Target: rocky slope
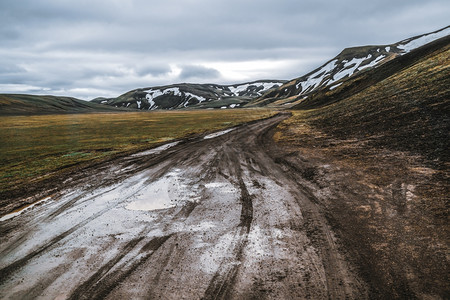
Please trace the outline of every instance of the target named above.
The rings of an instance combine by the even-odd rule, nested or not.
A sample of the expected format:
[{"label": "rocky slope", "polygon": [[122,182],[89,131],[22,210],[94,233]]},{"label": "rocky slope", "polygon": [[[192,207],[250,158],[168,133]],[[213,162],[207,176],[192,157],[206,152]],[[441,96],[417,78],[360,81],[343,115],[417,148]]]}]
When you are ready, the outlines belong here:
[{"label": "rocky slope", "polygon": [[242,106],[254,99],[260,97],[269,90],[280,87],[285,81],[275,80],[262,80],[259,81],[233,85],[201,84],[188,84],[186,83],[164,86],[141,88],[130,91],[116,98],[104,99],[106,98],[99,98],[92,100],[92,102],[119,107],[125,107],[145,110],[166,109],[193,108],[233,108]]}]

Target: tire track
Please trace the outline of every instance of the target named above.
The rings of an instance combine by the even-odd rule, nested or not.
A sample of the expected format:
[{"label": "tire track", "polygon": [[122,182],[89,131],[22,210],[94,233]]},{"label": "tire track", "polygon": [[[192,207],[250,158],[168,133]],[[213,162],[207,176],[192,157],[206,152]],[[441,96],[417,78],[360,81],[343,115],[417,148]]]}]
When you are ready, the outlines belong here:
[{"label": "tire track", "polygon": [[84,226],[93,220],[97,218],[111,209],[109,206],[90,217],[79,223],[73,227],[66,231],[58,235],[52,239],[44,245],[28,254],[22,258],[1,269],[0,270],[0,285],[13,273],[17,271],[27,264],[30,260],[36,257],[42,253],[48,250],[53,246],[80,228]]},{"label": "tire track", "polygon": [[[5,298],[21,294],[28,297],[56,297],[62,289],[72,299],[136,298],[197,299],[246,299],[254,297],[297,298],[317,295],[322,299],[357,298],[352,280],[345,281],[349,272],[336,244],[322,207],[296,176],[297,170],[289,169],[270,155],[270,131],[287,115],[280,115],[274,118],[238,128],[225,136],[209,140],[199,139],[179,144],[160,154],[121,158],[99,173],[93,168],[77,184],[89,184],[86,193],[93,192],[93,197],[72,199],[55,207],[56,211],[45,211],[39,218],[48,218],[47,226],[63,224],[54,231],[52,237],[44,236],[30,254],[13,256],[13,250],[27,243],[36,233],[17,240],[12,227],[7,246],[12,250],[8,259],[13,262],[0,270],[0,282]],[[195,200],[178,207],[152,211],[132,211],[127,209],[127,203],[139,198],[165,197],[170,188],[170,197],[181,198],[177,191]],[[60,269],[44,266],[56,247],[64,248],[69,245],[79,250],[89,247],[98,247],[99,252],[88,258],[73,257],[56,260]],[[34,263],[42,264],[42,271],[58,270],[61,278],[52,274],[39,274],[39,281],[21,282],[18,275],[32,276]],[[141,185],[133,186],[134,179],[126,180],[134,174],[142,186],[151,185],[159,178],[167,179],[157,192],[143,188],[142,194],[133,194]],[[73,220],[76,225],[61,233],[68,225],[55,217],[64,218],[64,212],[78,209]],[[27,218],[19,217],[12,223],[34,228],[26,223],[31,217],[31,213]],[[187,178],[177,185],[177,177],[165,176],[173,170]],[[101,194],[113,184],[121,187],[109,195]],[[73,233],[84,225],[87,231],[78,237]],[[89,271],[91,259],[97,261],[96,269]],[[82,211],[98,212],[86,219]],[[109,201],[110,197],[121,197],[112,206]],[[105,213],[113,209],[115,221]],[[62,241],[71,234],[72,242]],[[72,259],[83,260],[74,266]],[[104,217],[86,225],[104,213]],[[74,278],[73,282],[66,282],[64,278]],[[300,221],[297,212],[303,212]],[[24,228],[17,233],[28,232]]]},{"label": "tire track", "polygon": [[[146,255],[129,265],[133,258],[129,259],[118,266],[118,263],[134,248],[144,239],[144,237],[138,238],[131,241],[122,249],[121,254],[112,259],[104,265],[87,280],[74,291],[69,298],[70,300],[87,299],[104,299],[122,282],[129,276],[142,264],[152,257],[155,252],[173,235],[165,235],[167,236],[156,237],[152,239],[141,248],[140,253],[146,253]],[[117,270],[110,273],[109,272],[117,265]]]},{"label": "tire track", "polygon": [[275,165],[274,168],[278,167],[281,171],[289,176],[284,176],[290,187],[296,187],[291,189],[291,191],[295,197],[297,204],[302,211],[305,220],[304,229],[308,237],[318,250],[321,258],[325,273],[325,278],[324,278],[329,299],[358,299],[357,291],[361,289],[362,284],[358,281],[354,281],[347,265],[347,263],[342,256],[335,241],[334,235],[327,221],[326,216],[321,203],[309,189],[309,188],[302,184],[303,180],[304,172],[296,166],[283,158],[273,156],[271,152],[266,151],[266,155],[271,158]]},{"label": "tire track", "polygon": [[237,274],[242,263],[243,253],[248,241],[248,235],[250,231],[253,218],[253,207],[252,198],[247,189],[242,177],[242,170],[239,165],[239,162],[235,161],[236,167],[236,172],[238,175],[239,187],[241,192],[240,199],[241,207],[240,222],[236,230],[235,239],[235,245],[232,253],[234,258],[234,262],[222,261],[217,271],[214,275],[209,284],[202,299],[206,300],[219,299],[229,299],[231,298],[235,283]]}]

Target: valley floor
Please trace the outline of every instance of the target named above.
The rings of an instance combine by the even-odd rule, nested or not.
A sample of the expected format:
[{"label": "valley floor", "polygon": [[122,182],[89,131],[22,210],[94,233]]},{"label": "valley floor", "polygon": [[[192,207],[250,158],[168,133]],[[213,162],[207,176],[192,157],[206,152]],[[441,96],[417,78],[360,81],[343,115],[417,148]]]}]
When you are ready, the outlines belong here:
[{"label": "valley floor", "polygon": [[[415,195],[410,183],[393,181],[387,195],[396,199],[395,206],[382,198],[387,196],[374,187],[358,190],[360,174],[352,175],[336,161],[311,150],[276,146],[272,139],[275,127],[290,115],[281,114],[272,118],[237,127],[230,131],[170,144],[164,147],[124,157],[113,163],[97,166],[66,180],[61,189],[41,202],[12,217],[5,215],[0,222],[0,298],[7,299],[177,299],[355,299],[382,298],[439,298],[446,285],[445,274],[439,278],[429,274],[443,258],[427,259],[428,254],[445,252],[445,244],[439,249],[421,248],[420,256],[410,246],[412,238],[419,248],[423,243],[406,234],[402,240],[398,235],[409,231],[410,204]],[[420,260],[413,264],[401,255],[409,255]],[[430,247],[438,247],[442,237],[437,236]],[[434,286],[428,289],[422,287],[420,279]],[[432,269],[420,273],[421,264]],[[369,197],[381,197],[378,202],[370,201]],[[274,136],[281,141],[283,130]]]},{"label": "valley floor", "polygon": [[230,132],[199,139],[129,156],[113,164],[95,168],[77,178],[72,178],[55,194],[13,218],[4,217],[0,225],[2,239],[0,249],[0,298],[5,299],[57,298],[62,299],[140,299],[245,299],[259,297],[277,299],[359,299],[367,297],[367,287],[340,251],[335,238],[320,208],[296,181],[294,174],[285,171],[265,152],[269,149],[267,132],[288,116],[280,115],[274,118],[239,127]]}]

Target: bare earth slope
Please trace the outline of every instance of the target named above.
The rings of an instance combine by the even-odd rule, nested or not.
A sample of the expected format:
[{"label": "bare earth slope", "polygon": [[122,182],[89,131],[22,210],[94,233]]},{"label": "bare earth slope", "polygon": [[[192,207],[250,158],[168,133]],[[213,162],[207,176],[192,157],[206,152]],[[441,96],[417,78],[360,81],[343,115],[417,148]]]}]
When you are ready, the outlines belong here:
[{"label": "bare earth slope", "polygon": [[313,197],[296,180],[295,174],[287,172],[266,153],[272,146],[269,131],[288,115],[279,116],[240,127],[221,135],[213,135],[126,157],[110,165],[97,166],[76,178],[71,178],[61,190],[39,204],[10,219],[3,218],[0,224],[0,299],[28,299],[42,296],[52,299],[56,297],[75,299],[243,299],[258,298],[283,299],[359,299],[367,297],[367,289],[340,249],[321,208]]}]

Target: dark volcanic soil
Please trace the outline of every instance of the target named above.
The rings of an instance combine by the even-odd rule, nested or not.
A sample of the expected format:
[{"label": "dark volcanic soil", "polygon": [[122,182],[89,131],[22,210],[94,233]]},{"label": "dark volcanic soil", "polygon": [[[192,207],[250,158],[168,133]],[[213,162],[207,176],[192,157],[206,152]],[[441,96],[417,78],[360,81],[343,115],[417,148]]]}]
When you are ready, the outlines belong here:
[{"label": "dark volcanic soil", "polygon": [[[418,154],[386,148],[386,141],[395,138],[387,134],[355,139],[351,134],[352,124],[347,125],[348,129],[347,134],[340,136],[331,134],[322,128],[309,125],[301,118],[294,117],[288,120],[295,123],[279,127],[275,137],[281,141],[284,151],[278,153],[277,161],[284,166],[286,172],[293,170],[299,184],[312,194],[309,198],[314,199],[323,212],[337,237],[342,248],[359,268],[360,274],[369,287],[369,299],[449,299],[450,293],[449,284],[450,280],[449,253],[449,190],[448,172],[444,164],[430,161]],[[409,143],[411,139],[405,138],[404,142]],[[382,143],[376,143],[378,137]]]},{"label": "dark volcanic soil", "polygon": [[357,267],[333,232],[327,217],[327,210],[310,189],[309,182],[318,176],[317,168],[297,168],[290,166],[282,152],[276,152],[271,137],[271,129],[288,116],[280,115],[273,118],[239,127],[225,134],[200,138],[129,156],[85,170],[82,174],[68,178],[54,194],[16,216],[5,215],[0,222],[0,299],[32,299],[40,297],[48,299],[254,299],[368,299],[369,287],[357,272]]}]

